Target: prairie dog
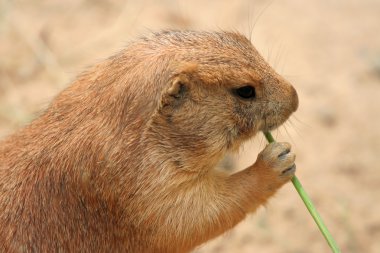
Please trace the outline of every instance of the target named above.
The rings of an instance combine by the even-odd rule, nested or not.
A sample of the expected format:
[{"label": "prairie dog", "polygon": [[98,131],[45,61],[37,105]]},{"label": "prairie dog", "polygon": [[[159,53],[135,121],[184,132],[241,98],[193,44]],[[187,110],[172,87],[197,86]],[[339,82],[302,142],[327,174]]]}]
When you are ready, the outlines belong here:
[{"label": "prairie dog", "polygon": [[246,37],[236,32],[162,31],[134,40],[124,50],[87,70],[55,98],[45,112],[29,125],[0,142],[0,252],[187,252],[230,229],[265,202],[295,174],[295,156],[288,143],[270,143],[259,155],[255,163],[244,170],[230,175],[214,169],[228,151],[233,151],[258,132],[274,129],[283,123],[298,108],[298,98],[295,89],[266,63]]}]

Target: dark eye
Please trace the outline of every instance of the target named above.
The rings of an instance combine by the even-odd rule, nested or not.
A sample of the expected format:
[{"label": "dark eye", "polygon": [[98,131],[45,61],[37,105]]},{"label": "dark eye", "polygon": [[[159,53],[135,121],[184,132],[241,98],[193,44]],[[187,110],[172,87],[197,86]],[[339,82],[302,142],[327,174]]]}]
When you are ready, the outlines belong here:
[{"label": "dark eye", "polygon": [[240,97],[244,99],[252,99],[256,97],[256,95],[255,88],[251,86],[247,85],[248,86],[244,86],[237,89],[235,89],[235,93]]}]

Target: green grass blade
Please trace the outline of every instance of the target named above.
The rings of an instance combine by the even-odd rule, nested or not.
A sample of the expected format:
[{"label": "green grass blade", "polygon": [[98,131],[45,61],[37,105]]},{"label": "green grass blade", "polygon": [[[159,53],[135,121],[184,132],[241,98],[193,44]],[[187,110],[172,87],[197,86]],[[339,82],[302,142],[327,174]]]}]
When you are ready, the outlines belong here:
[{"label": "green grass blade", "polygon": [[[329,245],[333,253],[339,253],[341,252],[335,241],[323,221],[315,207],[312,202],[310,198],[307,194],[302,185],[296,176],[294,176],[291,180],[294,186],[301,198],[318,227]],[[276,141],[274,139],[270,132],[264,132],[264,134],[269,143],[274,142]]]}]

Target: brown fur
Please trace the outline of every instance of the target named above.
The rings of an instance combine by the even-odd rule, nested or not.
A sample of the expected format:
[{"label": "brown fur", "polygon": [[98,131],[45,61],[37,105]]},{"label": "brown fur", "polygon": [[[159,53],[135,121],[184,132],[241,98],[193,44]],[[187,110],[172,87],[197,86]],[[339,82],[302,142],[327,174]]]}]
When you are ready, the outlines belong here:
[{"label": "brown fur", "polygon": [[[274,194],[277,189],[291,178],[295,170],[285,171],[294,164],[294,154],[286,152],[291,147],[286,143],[268,144],[253,165],[231,176],[214,170],[227,151],[236,150],[242,142],[252,137],[259,131],[272,129],[283,123],[298,106],[296,91],[285,80],[271,69],[245,37],[236,33],[222,32],[164,31],[133,41],[126,49],[88,70],[56,97],[46,111],[29,125],[0,143],[0,252],[185,252],[230,229]],[[255,87],[257,96],[254,100],[244,100],[236,96],[231,90],[248,84]]]}]

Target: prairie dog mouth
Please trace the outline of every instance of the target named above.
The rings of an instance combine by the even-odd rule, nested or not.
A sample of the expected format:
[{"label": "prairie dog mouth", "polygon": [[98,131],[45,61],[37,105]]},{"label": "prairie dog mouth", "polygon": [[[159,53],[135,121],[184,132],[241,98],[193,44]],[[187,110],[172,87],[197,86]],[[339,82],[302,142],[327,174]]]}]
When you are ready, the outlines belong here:
[{"label": "prairie dog mouth", "polygon": [[264,132],[271,131],[276,129],[284,124],[289,118],[288,116],[287,118],[283,120],[279,120],[279,118],[276,119],[278,120],[269,120],[266,118],[262,120],[260,130]]}]

